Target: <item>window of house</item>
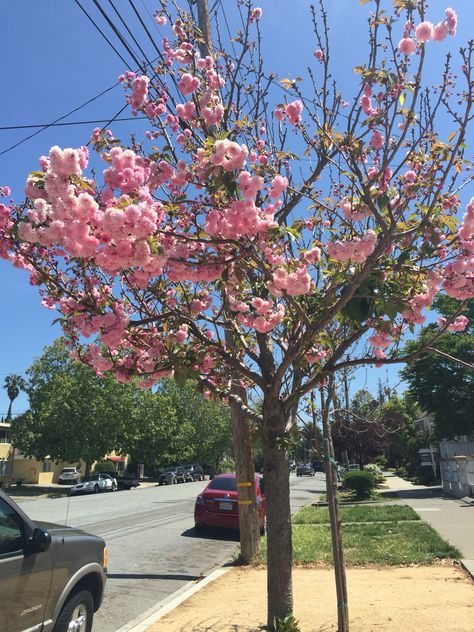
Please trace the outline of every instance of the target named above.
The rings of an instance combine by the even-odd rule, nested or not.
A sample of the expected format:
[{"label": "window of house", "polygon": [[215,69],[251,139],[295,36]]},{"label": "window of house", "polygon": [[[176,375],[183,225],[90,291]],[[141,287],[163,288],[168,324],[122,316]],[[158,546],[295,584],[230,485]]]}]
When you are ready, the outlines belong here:
[{"label": "window of house", "polygon": [[10,443],[9,435],[9,431],[10,430],[4,428],[0,429],[0,443],[6,444]]},{"label": "window of house", "polygon": [[0,459],[0,476],[5,476],[9,475],[10,469],[10,461],[6,459]]},{"label": "window of house", "polygon": [[43,472],[51,472],[52,470],[52,463],[50,460],[46,460],[43,462],[42,471]]}]

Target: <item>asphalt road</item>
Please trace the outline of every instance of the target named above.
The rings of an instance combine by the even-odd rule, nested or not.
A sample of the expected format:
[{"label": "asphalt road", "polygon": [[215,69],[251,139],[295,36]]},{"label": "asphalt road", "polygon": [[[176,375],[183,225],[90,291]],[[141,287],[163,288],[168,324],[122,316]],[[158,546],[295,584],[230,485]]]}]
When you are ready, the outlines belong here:
[{"label": "asphalt road", "polygon": [[[109,551],[109,576],[103,604],[95,618],[94,632],[114,632],[189,582],[200,578],[214,568],[233,558],[238,542],[238,535],[221,531],[195,535],[193,515],[195,498],[205,486],[201,481],[171,486],[140,488],[129,491],[67,498],[29,500],[20,503],[31,518],[76,526],[105,538]],[[314,478],[290,476],[292,512],[315,499],[315,495],[324,492],[324,474],[317,473]]]}]

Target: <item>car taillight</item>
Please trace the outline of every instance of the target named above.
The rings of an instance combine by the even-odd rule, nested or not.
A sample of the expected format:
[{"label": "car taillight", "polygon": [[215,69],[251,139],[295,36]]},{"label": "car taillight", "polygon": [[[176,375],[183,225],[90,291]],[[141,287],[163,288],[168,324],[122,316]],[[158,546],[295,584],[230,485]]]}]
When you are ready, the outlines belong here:
[{"label": "car taillight", "polygon": [[104,547],[103,556],[103,566],[104,570],[107,570],[108,566],[108,551],[107,546]]},{"label": "car taillight", "polygon": [[205,503],[204,499],[202,495],[199,495],[196,499],[196,504],[199,505],[204,505]]}]

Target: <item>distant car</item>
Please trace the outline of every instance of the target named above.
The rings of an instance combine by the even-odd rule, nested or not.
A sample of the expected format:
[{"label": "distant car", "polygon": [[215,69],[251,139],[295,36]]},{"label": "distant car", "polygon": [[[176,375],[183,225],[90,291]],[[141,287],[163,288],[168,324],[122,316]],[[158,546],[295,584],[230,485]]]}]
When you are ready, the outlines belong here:
[{"label": "distant car", "polygon": [[311,465],[314,471],[317,472],[325,472],[324,463],[322,460],[313,460],[311,463]]},{"label": "distant car", "polygon": [[182,483],[186,482],[186,474],[184,468],[181,466],[174,466],[166,468],[160,475],[159,478],[159,485],[165,485],[175,484],[180,482]]},{"label": "distant car", "polygon": [[132,475],[121,474],[112,470],[101,470],[101,474],[102,473],[106,474],[115,479],[117,484],[117,488],[119,491],[124,490],[129,490],[133,487],[139,487],[140,483],[138,476]]},{"label": "distant car", "polygon": [[303,464],[299,464],[296,469],[296,472],[297,476],[310,476],[310,477],[314,476],[314,470],[311,464],[309,463],[305,463]]},{"label": "distant car", "polygon": [[74,467],[68,467],[62,469],[61,473],[58,479],[58,483],[61,484],[75,485],[81,481],[81,473]]},{"label": "distant car", "polygon": [[[237,482],[235,474],[221,474],[215,476],[207,485],[202,493],[197,497],[194,510],[195,530],[199,531],[206,527],[215,527],[239,530]],[[266,508],[263,479],[260,475],[255,475],[255,487],[260,529],[261,535],[265,533],[266,515]]]},{"label": "distant car", "polygon": [[198,464],[194,464],[192,465],[184,465],[185,471],[186,469],[187,474],[191,476],[191,480],[196,481],[203,481],[204,479],[204,472],[202,466]]},{"label": "distant car", "polygon": [[84,477],[81,482],[70,489],[70,495],[76,495],[86,493],[98,493],[104,491],[117,491],[117,481],[106,473],[99,473],[86,477]]},{"label": "distant car", "polygon": [[33,521],[0,489],[0,631],[5,632],[33,631],[54,632],[91,632],[94,614],[100,607],[106,583],[107,565],[107,550],[103,539],[86,533],[78,529],[45,522]]}]

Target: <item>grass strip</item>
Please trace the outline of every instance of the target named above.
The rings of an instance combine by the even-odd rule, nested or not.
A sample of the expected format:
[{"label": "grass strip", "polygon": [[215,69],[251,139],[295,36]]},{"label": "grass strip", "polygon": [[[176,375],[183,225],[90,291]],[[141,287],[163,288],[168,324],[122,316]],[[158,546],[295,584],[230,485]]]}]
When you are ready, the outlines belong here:
[{"label": "grass strip", "polygon": [[[454,547],[446,542],[427,523],[420,522],[397,522],[390,524],[350,524],[342,526],[342,536],[346,563],[353,566],[369,564],[390,565],[431,564],[446,558],[456,559],[460,557],[460,552]],[[314,525],[298,524],[293,526],[293,557],[295,565],[302,565],[315,563],[332,564],[331,528],[323,526],[316,529]],[[254,561],[258,564],[265,563],[267,546],[266,536],[262,540],[260,553]]]},{"label": "grass strip", "polygon": [[[386,506],[360,505],[351,507],[340,506],[340,515],[342,523],[373,522],[401,521],[410,520],[419,520],[419,516],[411,507],[403,505],[397,506]],[[329,511],[327,507],[320,507],[306,506],[299,510],[293,517],[293,524],[329,524]]]}]

